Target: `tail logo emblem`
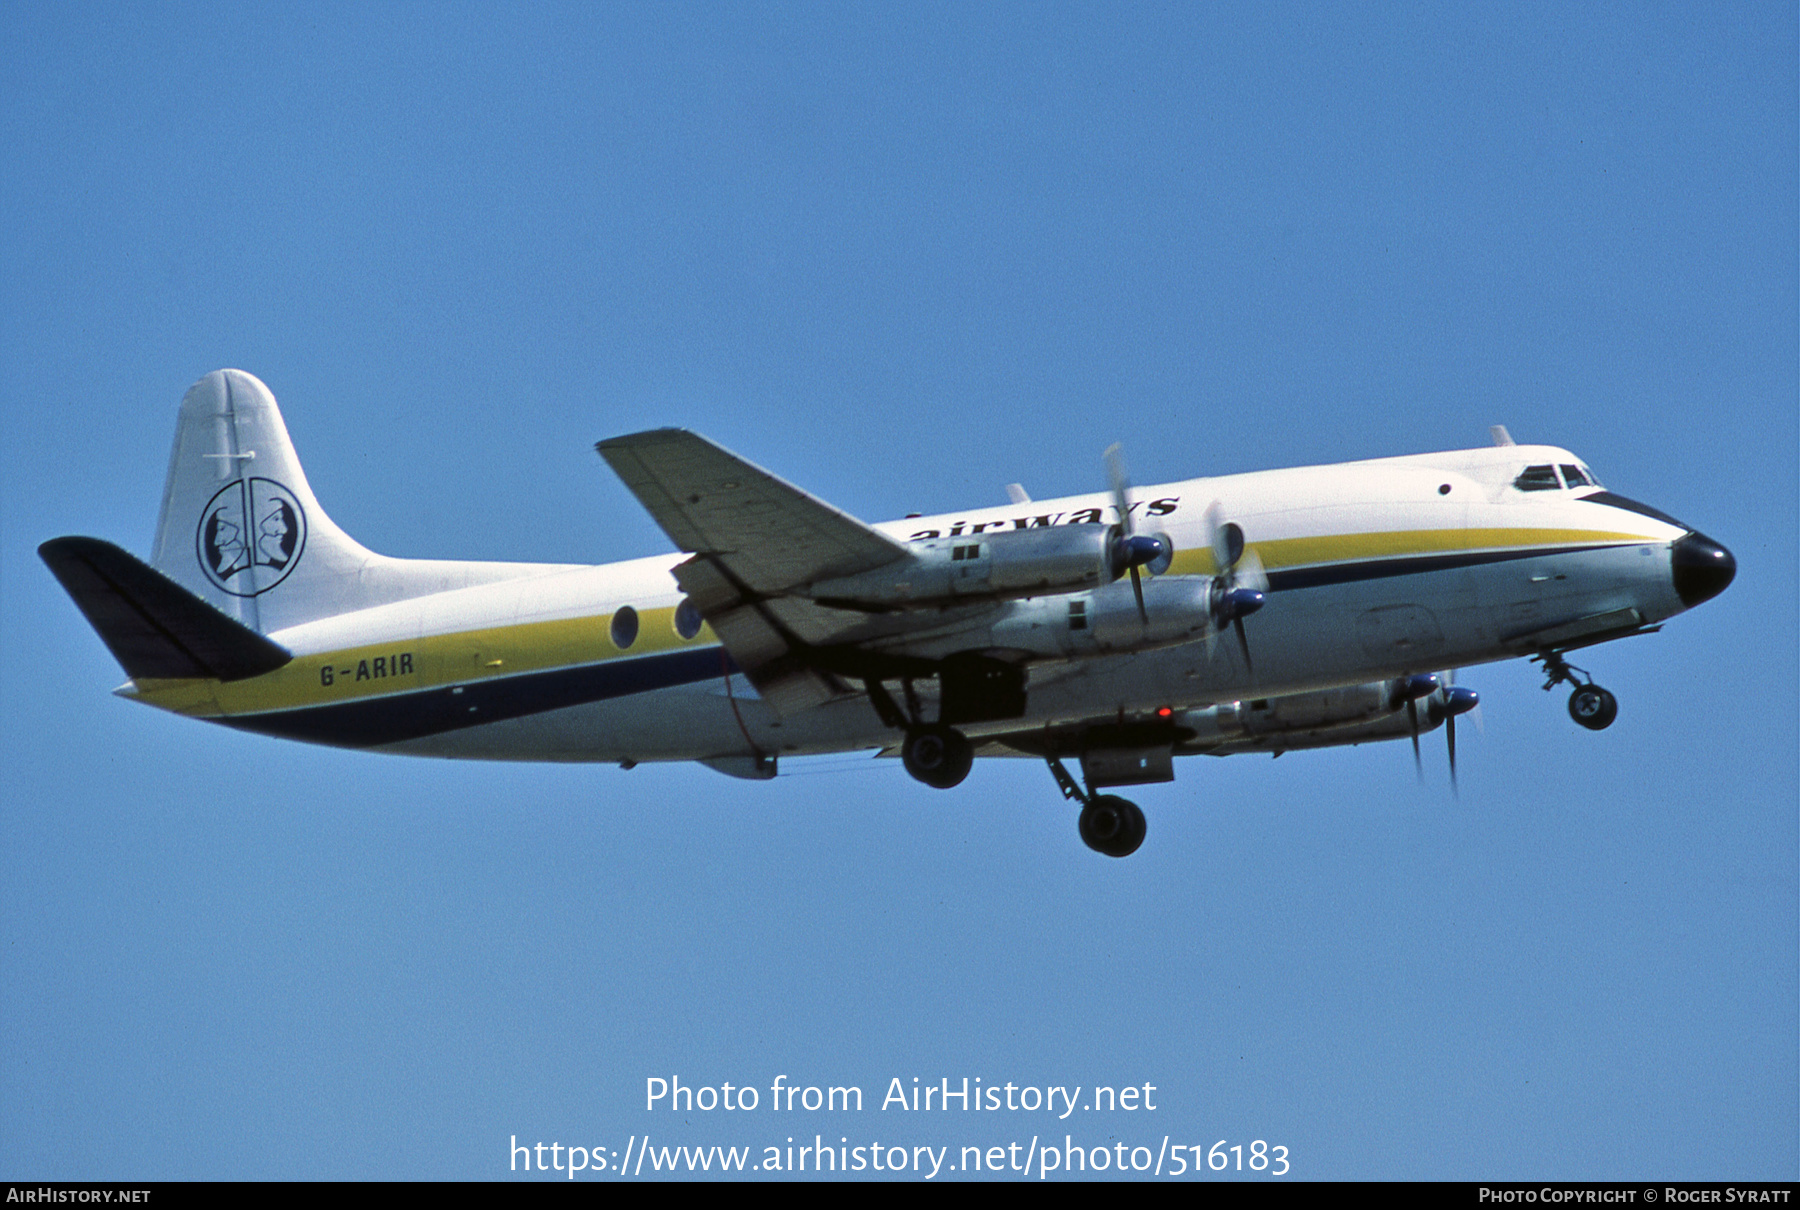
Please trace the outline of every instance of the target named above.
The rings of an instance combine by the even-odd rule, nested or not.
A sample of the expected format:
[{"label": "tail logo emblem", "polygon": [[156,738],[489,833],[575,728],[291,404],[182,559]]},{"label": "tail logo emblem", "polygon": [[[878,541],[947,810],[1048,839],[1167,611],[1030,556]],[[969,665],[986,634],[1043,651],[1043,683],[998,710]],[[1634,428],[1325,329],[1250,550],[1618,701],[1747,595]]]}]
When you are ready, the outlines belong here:
[{"label": "tail logo emblem", "polygon": [[271,590],[290,574],[302,555],[306,537],[305,514],[295,496],[284,486],[267,478],[250,478],[231,482],[214,495],[205,508],[196,534],[199,563],[210,581],[222,591],[238,597],[253,597]]}]

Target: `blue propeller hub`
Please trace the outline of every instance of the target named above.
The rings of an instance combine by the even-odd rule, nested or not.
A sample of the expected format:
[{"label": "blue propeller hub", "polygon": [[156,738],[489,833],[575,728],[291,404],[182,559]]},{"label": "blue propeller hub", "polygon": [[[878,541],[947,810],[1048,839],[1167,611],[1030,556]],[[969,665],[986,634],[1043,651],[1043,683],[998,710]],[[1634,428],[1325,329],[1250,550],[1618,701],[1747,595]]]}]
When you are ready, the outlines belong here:
[{"label": "blue propeller hub", "polygon": [[1129,570],[1155,562],[1170,553],[1166,542],[1158,537],[1146,535],[1133,535],[1121,539],[1114,544],[1111,554],[1112,569],[1115,577],[1125,574]]},{"label": "blue propeller hub", "polygon": [[1403,682],[1400,689],[1400,697],[1402,701],[1413,701],[1430,695],[1440,688],[1440,678],[1434,673],[1410,675]]},{"label": "blue propeller hub", "polygon": [[1263,607],[1266,601],[1266,595],[1258,590],[1247,588],[1234,588],[1224,593],[1220,603],[1219,618],[1221,623],[1232,622],[1254,613]]}]

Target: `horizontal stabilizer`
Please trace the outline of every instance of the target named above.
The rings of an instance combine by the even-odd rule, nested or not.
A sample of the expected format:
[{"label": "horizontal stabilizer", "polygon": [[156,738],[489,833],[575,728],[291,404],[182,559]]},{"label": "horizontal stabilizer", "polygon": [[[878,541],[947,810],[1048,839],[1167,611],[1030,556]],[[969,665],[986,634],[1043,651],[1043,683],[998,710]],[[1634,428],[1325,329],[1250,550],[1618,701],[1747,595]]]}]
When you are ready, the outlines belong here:
[{"label": "horizontal stabilizer", "polygon": [[211,678],[230,682],[274,671],[293,659],[289,651],[228,616],[116,545],[89,537],[61,537],[41,544],[38,552],[131,678]]}]

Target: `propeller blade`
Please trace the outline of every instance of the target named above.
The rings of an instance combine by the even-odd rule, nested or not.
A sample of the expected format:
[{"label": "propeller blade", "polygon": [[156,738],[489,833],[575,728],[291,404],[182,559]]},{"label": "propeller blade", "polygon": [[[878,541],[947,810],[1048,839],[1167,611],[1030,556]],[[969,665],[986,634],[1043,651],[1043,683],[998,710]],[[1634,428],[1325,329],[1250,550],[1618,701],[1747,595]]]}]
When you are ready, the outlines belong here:
[{"label": "propeller blade", "polygon": [[1449,765],[1453,792],[1459,798],[1459,790],[1456,773],[1456,716],[1478,709],[1480,696],[1473,689],[1455,686],[1455,670],[1451,668],[1444,673],[1445,686],[1442,691]]},{"label": "propeller blade", "polygon": [[1238,616],[1233,618],[1233,625],[1239,641],[1247,671],[1253,681],[1254,671],[1242,617]]},{"label": "propeller blade", "polygon": [[1139,568],[1134,564],[1130,569],[1130,575],[1138,609],[1143,623],[1147,628],[1148,620]]},{"label": "propeller blade", "polygon": [[1122,535],[1128,539],[1132,533],[1132,521],[1128,497],[1129,481],[1122,454],[1122,447],[1118,442],[1106,449],[1104,455],[1114,506],[1118,513]]},{"label": "propeller blade", "polygon": [[1231,562],[1228,548],[1224,540],[1224,526],[1222,506],[1216,499],[1206,508],[1203,518],[1206,534],[1206,542],[1214,556],[1216,575],[1224,576],[1229,573]]},{"label": "propeller blade", "polygon": [[1451,714],[1446,721],[1446,730],[1450,777],[1454,797],[1460,797],[1456,771],[1456,728],[1455,715]]},{"label": "propeller blade", "polygon": [[1411,733],[1412,748],[1415,759],[1416,772],[1422,785],[1424,781],[1419,736],[1419,724],[1416,700],[1409,698],[1407,702],[1407,709]]},{"label": "propeller blade", "polygon": [[1268,592],[1270,584],[1260,559],[1254,549],[1244,549],[1242,545],[1242,534],[1236,525],[1228,527],[1237,534],[1240,553],[1234,572],[1234,579],[1237,586],[1252,589],[1264,593]]}]

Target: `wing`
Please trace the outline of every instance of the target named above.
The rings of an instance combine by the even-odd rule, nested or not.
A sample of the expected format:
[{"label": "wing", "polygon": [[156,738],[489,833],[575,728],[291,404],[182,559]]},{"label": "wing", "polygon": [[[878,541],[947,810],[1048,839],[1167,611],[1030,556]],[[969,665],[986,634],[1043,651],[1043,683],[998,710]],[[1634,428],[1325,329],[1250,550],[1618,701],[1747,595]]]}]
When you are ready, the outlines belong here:
[{"label": "wing", "polygon": [[660,429],[599,442],[596,449],[681,550],[707,557],[752,593],[772,596],[814,581],[874,569],[909,555],[903,544],[696,434],[678,429]]},{"label": "wing", "polygon": [[661,429],[601,441],[597,450],[679,548],[695,556],[675,568],[675,579],[773,710],[787,715],[849,692],[840,680],[811,666],[804,652],[865,620],[858,615],[830,609],[788,594],[815,581],[869,571],[911,556],[901,543],[696,434],[680,429]]}]

